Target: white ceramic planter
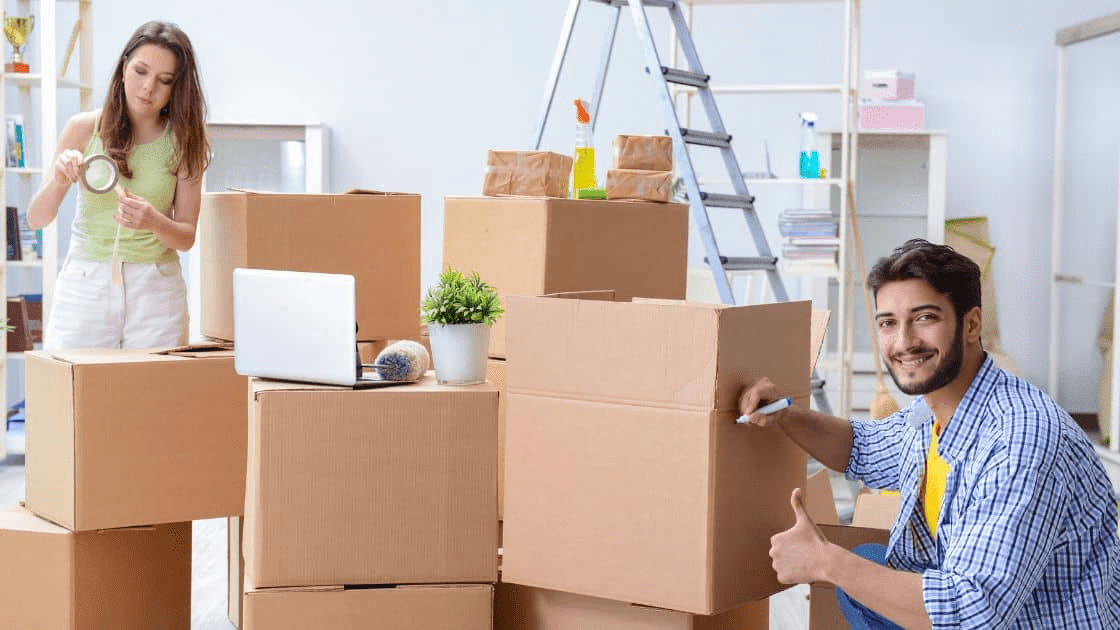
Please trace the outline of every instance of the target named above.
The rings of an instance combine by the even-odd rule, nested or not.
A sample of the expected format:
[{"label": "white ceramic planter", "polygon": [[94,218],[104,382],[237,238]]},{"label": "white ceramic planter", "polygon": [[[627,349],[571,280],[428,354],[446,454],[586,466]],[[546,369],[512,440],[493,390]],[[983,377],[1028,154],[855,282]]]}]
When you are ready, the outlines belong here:
[{"label": "white ceramic planter", "polygon": [[485,382],[490,330],[489,326],[480,323],[473,324],[429,325],[430,338],[435,372],[438,383],[449,385],[467,385]]}]

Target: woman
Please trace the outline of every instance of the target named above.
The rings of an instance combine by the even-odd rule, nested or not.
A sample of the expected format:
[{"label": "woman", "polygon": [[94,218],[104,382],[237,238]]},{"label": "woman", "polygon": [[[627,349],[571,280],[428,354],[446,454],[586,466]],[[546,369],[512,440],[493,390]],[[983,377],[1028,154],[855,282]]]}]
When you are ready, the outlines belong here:
[{"label": "woman", "polygon": [[[193,246],[200,206],[202,176],[209,163],[210,148],[205,129],[205,103],[192,46],[186,34],[174,24],[152,21],[139,27],[125,45],[112,76],[102,109],[78,114],[67,122],[60,137],[54,169],[30,203],[27,220],[34,229],[51,223],[71,185],[78,180],[83,157],[102,152],[116,163],[123,193],[96,194],[81,188],[68,254],[56,280],[53,305],[44,334],[44,348],[51,350],[85,347],[152,347],[181,345],[188,340],[187,294],[177,253]],[[113,280],[113,248],[119,229],[119,277]]]}]

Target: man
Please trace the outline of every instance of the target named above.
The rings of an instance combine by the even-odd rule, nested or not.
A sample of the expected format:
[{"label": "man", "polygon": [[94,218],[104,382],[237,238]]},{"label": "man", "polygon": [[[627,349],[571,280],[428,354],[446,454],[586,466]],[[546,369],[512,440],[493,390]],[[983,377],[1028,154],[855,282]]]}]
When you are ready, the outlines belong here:
[{"label": "man", "polygon": [[981,279],[978,265],[948,247],[916,239],[908,242],[877,263],[868,277],[876,302],[875,319],[883,358],[899,390],[918,397],[910,406],[879,422],[848,421],[794,406],[769,415],[755,413],[759,406],[782,395],[768,379],[761,379],[741,394],[740,409],[753,425],[775,424],[818,461],[874,488],[900,490],[902,502],[887,548],[846,550],[827,541],[804,511],[799,488],[791,498],[797,522],[792,528],[772,537],[771,558],[781,583],[834,583],[844,614],[856,630],[884,628],[1120,628],[1120,544],[1117,537],[1117,503],[1109,479],[1083,431],[1044,392],[998,368],[983,350],[981,339]]}]

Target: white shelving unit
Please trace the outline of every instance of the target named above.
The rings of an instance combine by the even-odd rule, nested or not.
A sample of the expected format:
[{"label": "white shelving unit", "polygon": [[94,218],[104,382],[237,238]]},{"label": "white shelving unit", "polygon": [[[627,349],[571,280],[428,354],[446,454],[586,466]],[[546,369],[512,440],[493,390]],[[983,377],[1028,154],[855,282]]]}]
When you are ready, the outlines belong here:
[{"label": "white shelving unit", "polygon": [[[866,272],[880,258],[910,238],[920,237],[936,243],[944,243],[947,196],[948,140],[946,132],[938,130],[864,130],[859,132],[859,151],[854,169],[860,173],[854,210],[859,222]],[[821,277],[814,282],[813,299],[815,304],[836,304],[844,293],[851,295],[849,317],[833,318],[818,367],[826,381],[826,388],[831,400],[841,401],[847,391],[850,409],[864,410],[875,392],[874,363],[863,301],[858,291],[863,289],[853,264],[847,273]],[[806,206],[841,208],[843,187],[806,187]],[[837,168],[842,159],[842,132],[824,130],[818,134],[818,150],[822,156],[830,155],[830,168]],[[910,398],[896,389],[887,377],[887,385],[897,402]],[[850,353],[846,361],[841,355],[841,344],[846,340]]]},{"label": "white shelving unit", "polygon": [[[709,6],[752,5],[841,4],[843,13],[842,77],[835,83],[743,84],[711,84],[710,89],[718,95],[791,95],[836,94],[842,129],[837,133],[839,154],[835,157],[827,173],[840,175],[822,179],[746,179],[748,187],[793,186],[801,187],[806,200],[824,195],[837,200],[840,214],[839,229],[840,245],[836,272],[820,274],[826,278],[845,277],[845,270],[851,269],[847,188],[856,186],[857,177],[858,119],[858,106],[860,54],[860,0],[682,0],[686,21],[691,29],[695,7]],[[833,414],[844,416],[851,411],[850,386],[852,347],[850,334],[842,334],[835,340],[838,345],[836,356],[841,383],[838,396],[830,399]],[[825,307],[833,311],[832,322],[837,331],[851,330],[851,291],[841,291]],[[681,120],[687,127],[690,116],[692,89],[675,86],[673,90]],[[804,272],[783,272],[788,287],[790,279],[802,276]],[[671,49],[670,66],[676,67],[677,47]],[[770,242],[770,248],[776,254],[780,254],[780,242]],[[822,166],[831,152],[831,146],[828,151],[820,151]],[[726,110],[730,99],[724,98],[720,103]],[[704,183],[720,183],[709,180],[700,179]]]},{"label": "white shelving unit", "polygon": [[[76,90],[80,110],[92,109],[92,4],[90,0],[20,0],[5,4],[5,13],[20,16],[35,15],[35,24],[22,54],[33,70],[28,73],[12,73],[0,71],[0,80],[5,94],[0,101],[0,120],[12,113],[23,116],[27,168],[9,168],[0,163],[0,186],[7,205],[15,206],[24,214],[31,197],[40,185],[44,173],[53,161],[59,128],[68,116],[60,112],[60,91]],[[4,261],[0,273],[8,295],[27,293],[42,293],[44,325],[50,316],[54,284],[60,262],[57,220],[43,230],[41,259],[34,261]],[[22,353],[7,353],[7,336],[3,336],[0,347],[6,358],[3,367],[6,386],[0,389],[0,408],[8,408],[8,386],[16,375],[8,372],[19,370],[18,389],[22,389]],[[59,75],[74,26],[79,20],[81,26],[65,77]],[[3,60],[9,60],[13,48],[4,40]],[[4,457],[0,440],[0,460]],[[1,220],[6,224],[6,214]]]},{"label": "white shelving unit", "polygon": [[[1060,385],[1087,381],[1094,361],[1079,358],[1063,367],[1061,357],[1083,356],[1080,345],[1070,350],[1069,343],[1082,340],[1086,348],[1093,346],[1100,319],[1092,307],[1120,276],[1120,147],[1108,147],[1110,136],[1097,130],[1095,112],[1110,109],[1117,84],[1107,61],[1114,57],[1120,30],[1120,12],[1115,12],[1057,30],[1055,36],[1057,63],[1051,246],[1050,327],[1048,394],[1061,404],[1066,405]],[[1111,439],[1108,448],[1097,447],[1116,487],[1120,488],[1120,361],[1113,360],[1112,365],[1103,365],[1112,387],[1108,405]],[[1117,355],[1116,336],[1120,328],[1120,296],[1113,295],[1113,355]],[[1115,211],[1116,231],[1112,236],[1100,230],[1102,213]],[[1109,254],[1114,256],[1112,269],[1105,265]],[[1086,138],[1086,132],[1092,135],[1092,143],[1077,142]],[[1077,304],[1073,317],[1062,318],[1071,314],[1071,304]],[[1091,113],[1080,104],[1096,109]],[[1073,340],[1078,333],[1085,338]],[[1071,247],[1070,238],[1078,239]]]}]

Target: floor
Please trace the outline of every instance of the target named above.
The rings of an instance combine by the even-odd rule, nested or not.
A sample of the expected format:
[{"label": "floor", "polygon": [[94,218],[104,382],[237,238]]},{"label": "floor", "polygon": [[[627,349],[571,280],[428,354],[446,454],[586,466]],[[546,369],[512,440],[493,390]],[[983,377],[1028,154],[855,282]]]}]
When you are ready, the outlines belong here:
[{"label": "floor", "polygon": [[[193,538],[192,590],[192,630],[230,630],[234,627],[227,618],[227,532],[225,519],[194,521]],[[13,424],[7,435],[8,458],[0,462],[0,505],[10,505],[21,501],[24,496],[24,437],[22,424]],[[771,630],[806,630],[808,626],[808,586],[801,585],[771,597]],[[841,513],[844,505],[841,498]]]}]

